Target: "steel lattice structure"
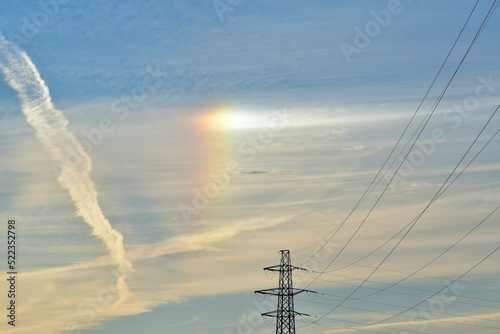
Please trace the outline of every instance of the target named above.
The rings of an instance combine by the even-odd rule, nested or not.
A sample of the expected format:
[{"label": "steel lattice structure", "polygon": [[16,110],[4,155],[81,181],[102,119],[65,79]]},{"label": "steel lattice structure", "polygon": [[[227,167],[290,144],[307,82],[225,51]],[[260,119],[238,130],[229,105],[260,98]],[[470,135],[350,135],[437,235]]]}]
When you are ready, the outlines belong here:
[{"label": "steel lattice structure", "polygon": [[306,270],[295,266],[291,266],[291,258],[289,250],[280,250],[281,256],[280,265],[273,266],[264,268],[264,270],[270,271],[279,272],[279,287],[277,288],[254,291],[257,294],[272,295],[278,297],[277,310],[264,313],[261,316],[276,317],[276,334],[295,334],[295,317],[298,315],[303,315],[308,316],[307,314],[296,312],[294,309],[294,295],[304,292],[311,292],[313,291],[302,289],[294,289],[293,287],[292,274],[293,270]]}]

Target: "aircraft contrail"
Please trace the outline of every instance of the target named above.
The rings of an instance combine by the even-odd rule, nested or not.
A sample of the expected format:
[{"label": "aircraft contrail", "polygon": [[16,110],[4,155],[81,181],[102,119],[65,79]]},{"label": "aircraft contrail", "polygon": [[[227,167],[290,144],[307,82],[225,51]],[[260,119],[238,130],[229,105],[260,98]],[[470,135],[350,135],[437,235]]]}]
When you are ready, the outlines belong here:
[{"label": "aircraft contrail", "polygon": [[76,208],[76,212],[92,229],[92,234],[103,240],[119,270],[121,277],[117,280],[120,302],[127,298],[129,291],[125,281],[127,275],[133,272],[132,264],[126,257],[122,234],[113,228],[104,215],[98,203],[95,185],[89,174],[91,169],[91,159],[72,133],[67,128],[68,122],[63,113],[53,106],[48,88],[28,55],[12,43],[8,41],[0,34],[0,70],[4,73],[7,82],[19,95],[22,105],[22,109],[27,121],[36,130],[36,136],[55,162],[60,167],[58,173],[58,180],[62,187],[68,191]]}]

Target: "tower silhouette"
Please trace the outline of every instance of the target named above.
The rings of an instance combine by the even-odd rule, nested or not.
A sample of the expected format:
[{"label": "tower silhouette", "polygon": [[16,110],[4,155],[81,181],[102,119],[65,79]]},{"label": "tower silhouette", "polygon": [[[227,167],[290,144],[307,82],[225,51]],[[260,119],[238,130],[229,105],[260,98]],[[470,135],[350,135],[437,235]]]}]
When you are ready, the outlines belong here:
[{"label": "tower silhouette", "polygon": [[281,256],[281,260],[279,265],[264,268],[264,270],[276,272],[279,272],[279,287],[270,289],[258,290],[254,292],[258,294],[278,296],[277,306],[277,310],[264,313],[261,316],[276,317],[276,334],[295,334],[295,317],[298,315],[308,315],[304,313],[299,313],[294,310],[294,295],[304,292],[311,292],[313,291],[302,289],[297,289],[293,288],[292,275],[293,270],[306,270],[295,266],[291,266],[291,258],[289,250],[280,250]]}]

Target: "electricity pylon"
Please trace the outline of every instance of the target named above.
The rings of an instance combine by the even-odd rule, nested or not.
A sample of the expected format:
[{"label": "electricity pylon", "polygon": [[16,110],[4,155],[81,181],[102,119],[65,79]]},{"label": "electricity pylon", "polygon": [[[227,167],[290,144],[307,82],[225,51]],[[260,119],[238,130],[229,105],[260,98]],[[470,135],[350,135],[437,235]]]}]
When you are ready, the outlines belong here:
[{"label": "electricity pylon", "polygon": [[281,256],[281,260],[280,265],[273,266],[264,268],[264,270],[270,271],[279,272],[279,287],[277,288],[267,289],[255,291],[256,294],[273,295],[278,297],[277,310],[264,313],[261,316],[276,317],[276,334],[295,334],[295,317],[298,315],[310,316],[307,314],[301,313],[294,311],[294,295],[304,292],[313,292],[313,291],[302,289],[293,289],[292,274],[293,270],[306,270],[295,266],[291,266],[291,259],[289,250],[280,250]]}]

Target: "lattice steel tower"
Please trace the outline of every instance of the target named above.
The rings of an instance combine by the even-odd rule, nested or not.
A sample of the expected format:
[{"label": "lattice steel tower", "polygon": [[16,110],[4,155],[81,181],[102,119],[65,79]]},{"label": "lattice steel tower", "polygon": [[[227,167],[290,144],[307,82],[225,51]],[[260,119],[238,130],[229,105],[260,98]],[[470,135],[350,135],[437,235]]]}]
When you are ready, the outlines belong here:
[{"label": "lattice steel tower", "polygon": [[294,295],[304,292],[311,292],[313,291],[302,289],[293,289],[292,274],[293,270],[306,270],[295,266],[291,266],[291,259],[289,250],[280,250],[281,256],[281,260],[280,265],[273,266],[264,268],[264,270],[279,272],[279,287],[275,288],[255,291],[256,294],[273,295],[278,297],[277,310],[264,313],[261,316],[276,317],[276,334],[295,334],[295,317],[298,315],[309,315],[294,311]]}]

